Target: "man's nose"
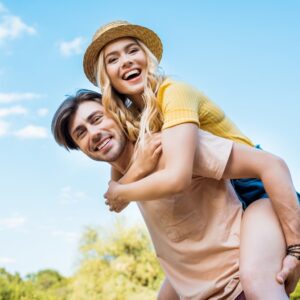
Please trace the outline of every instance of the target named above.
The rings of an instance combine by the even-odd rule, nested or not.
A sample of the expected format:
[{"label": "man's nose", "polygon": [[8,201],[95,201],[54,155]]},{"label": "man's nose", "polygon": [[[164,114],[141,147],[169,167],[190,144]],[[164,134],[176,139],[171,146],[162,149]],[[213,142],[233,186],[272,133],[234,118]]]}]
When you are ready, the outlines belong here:
[{"label": "man's nose", "polygon": [[101,138],[101,132],[98,128],[92,127],[90,127],[89,130],[91,137],[93,143],[94,143],[98,142]]}]

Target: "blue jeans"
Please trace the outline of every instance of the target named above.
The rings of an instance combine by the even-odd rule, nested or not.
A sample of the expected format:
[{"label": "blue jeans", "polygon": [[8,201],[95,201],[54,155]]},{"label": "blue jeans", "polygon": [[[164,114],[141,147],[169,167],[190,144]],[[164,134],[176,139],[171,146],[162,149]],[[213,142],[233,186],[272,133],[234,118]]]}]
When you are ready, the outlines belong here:
[{"label": "blue jeans", "polygon": [[[257,200],[264,198],[269,198],[268,195],[265,190],[263,184],[261,180],[256,178],[247,178],[243,179],[232,179],[231,182],[239,198],[243,205],[244,209],[248,207],[251,203]],[[296,193],[297,193],[299,204],[300,202],[300,195],[297,191]],[[261,149],[259,145],[255,148]]]}]

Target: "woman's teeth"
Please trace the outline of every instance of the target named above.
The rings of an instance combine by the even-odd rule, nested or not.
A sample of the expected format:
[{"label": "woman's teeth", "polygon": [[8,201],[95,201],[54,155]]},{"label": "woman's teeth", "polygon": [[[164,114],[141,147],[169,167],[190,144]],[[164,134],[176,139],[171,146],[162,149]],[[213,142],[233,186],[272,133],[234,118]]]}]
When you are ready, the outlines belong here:
[{"label": "woman's teeth", "polygon": [[140,74],[140,71],[136,69],[134,70],[132,70],[124,74],[123,78],[124,80],[128,80],[137,76]]}]

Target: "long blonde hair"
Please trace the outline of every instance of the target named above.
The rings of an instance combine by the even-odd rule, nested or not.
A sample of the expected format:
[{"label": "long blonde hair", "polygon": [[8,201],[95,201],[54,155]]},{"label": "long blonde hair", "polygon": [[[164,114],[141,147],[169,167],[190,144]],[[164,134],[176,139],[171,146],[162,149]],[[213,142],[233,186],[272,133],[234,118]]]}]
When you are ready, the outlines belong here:
[{"label": "long blonde hair", "polygon": [[106,71],[103,50],[100,53],[97,65],[95,71],[98,86],[101,87],[102,93],[102,102],[105,109],[117,122],[121,127],[131,142],[138,142],[135,144],[144,143],[145,135],[160,131],[163,124],[163,119],[161,111],[157,103],[156,95],[161,84],[165,78],[160,69],[157,59],[148,48],[140,40],[134,39],[144,52],[146,56],[147,62],[146,76],[144,84],[144,91],[142,96],[144,103],[144,108],[141,114],[134,103],[127,104],[128,99],[123,95],[117,92],[112,86]]}]

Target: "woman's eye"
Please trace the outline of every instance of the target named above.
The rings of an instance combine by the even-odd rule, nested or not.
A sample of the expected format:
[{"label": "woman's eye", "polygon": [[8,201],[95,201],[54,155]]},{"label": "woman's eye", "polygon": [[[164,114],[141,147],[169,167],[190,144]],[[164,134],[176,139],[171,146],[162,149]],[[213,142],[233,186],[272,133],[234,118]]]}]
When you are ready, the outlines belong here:
[{"label": "woman's eye", "polygon": [[132,54],[136,53],[139,49],[137,48],[133,48],[131,49],[130,49],[129,53]]},{"label": "woman's eye", "polygon": [[107,64],[113,63],[117,61],[117,58],[112,58],[108,59],[107,63],[109,63]]}]

